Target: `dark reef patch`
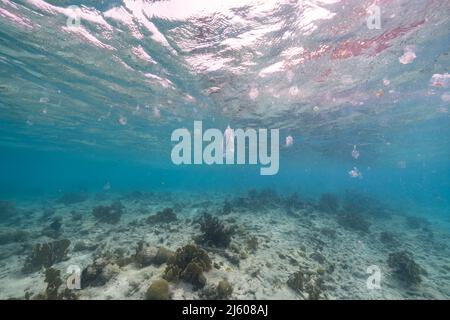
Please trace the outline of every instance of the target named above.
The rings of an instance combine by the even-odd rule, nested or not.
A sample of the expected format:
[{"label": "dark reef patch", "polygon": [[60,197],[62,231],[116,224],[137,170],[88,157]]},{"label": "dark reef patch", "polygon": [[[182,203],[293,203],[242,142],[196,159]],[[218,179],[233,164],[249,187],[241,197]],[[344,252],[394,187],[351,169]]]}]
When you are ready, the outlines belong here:
[{"label": "dark reef patch", "polygon": [[24,266],[22,270],[25,273],[31,273],[39,270],[43,267],[48,268],[52,266],[55,263],[62,261],[67,258],[68,248],[70,245],[70,240],[66,239],[55,241],[47,243],[40,244],[36,244],[33,249],[31,254],[26,260]]},{"label": "dark reef patch", "polygon": [[413,256],[410,252],[406,251],[400,251],[389,254],[388,263],[389,267],[393,269],[393,271],[397,278],[404,282],[408,286],[413,286],[421,283],[422,280],[421,275],[426,275],[425,270],[414,261]]},{"label": "dark reef patch", "polygon": [[146,220],[147,223],[151,224],[168,223],[173,222],[177,220],[177,217],[172,208],[166,208],[161,211],[157,212],[156,214],[149,217]]},{"label": "dark reef patch", "polygon": [[202,273],[211,270],[212,266],[211,260],[206,252],[194,245],[190,244],[176,250],[174,256],[169,259],[168,264],[165,270],[163,278],[171,282],[176,282],[180,280],[193,284],[194,289],[198,289],[204,287],[206,283],[206,278]]},{"label": "dark reef patch", "polygon": [[200,230],[202,233],[195,241],[207,246],[221,247],[224,248],[228,247],[231,241],[231,237],[235,234],[235,228],[231,226],[227,226],[217,218],[207,213],[203,213],[201,217],[197,220],[200,225]]},{"label": "dark reef patch", "polygon": [[125,207],[124,207],[120,201],[115,202],[109,206],[98,206],[93,209],[92,212],[93,215],[98,222],[106,223],[111,224],[117,224],[120,220],[121,216],[124,212]]}]

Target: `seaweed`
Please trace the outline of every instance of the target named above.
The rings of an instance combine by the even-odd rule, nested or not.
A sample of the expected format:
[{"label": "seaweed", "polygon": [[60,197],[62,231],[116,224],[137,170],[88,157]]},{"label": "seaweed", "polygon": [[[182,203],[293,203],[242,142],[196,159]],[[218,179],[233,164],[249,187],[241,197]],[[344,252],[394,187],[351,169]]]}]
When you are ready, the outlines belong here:
[{"label": "seaweed", "polygon": [[45,292],[46,296],[46,299],[53,300],[59,299],[58,298],[58,290],[62,283],[63,283],[60,277],[60,271],[53,268],[47,268],[45,271],[45,281],[47,285]]},{"label": "seaweed", "polygon": [[203,214],[198,221],[202,234],[197,240],[201,243],[210,246],[221,247],[225,248],[229,246],[231,239],[235,232],[235,228],[231,227],[226,227],[218,218],[211,215],[207,213],[203,213]]},{"label": "seaweed", "polygon": [[151,216],[146,219],[146,222],[150,224],[154,224],[169,223],[177,220],[177,217],[172,208],[166,208],[161,211],[157,212],[156,214]]},{"label": "seaweed", "polygon": [[81,277],[81,285],[83,289],[89,287],[97,287],[105,285],[108,281],[118,274],[120,270],[118,265],[110,262],[109,260],[101,257],[95,259],[93,263],[85,268],[82,272]]},{"label": "seaweed", "polygon": [[337,212],[339,208],[339,201],[336,195],[335,195],[331,193],[323,193],[320,197],[318,205],[319,210],[328,213],[337,213]]},{"label": "seaweed", "polygon": [[84,192],[69,192],[64,194],[56,200],[56,203],[58,203],[66,205],[70,205],[83,202],[87,200],[88,198],[88,194]]},{"label": "seaweed", "polygon": [[426,274],[425,270],[419,265],[414,261],[413,256],[410,252],[406,251],[400,251],[389,254],[388,263],[389,267],[392,268],[395,275],[408,286],[412,286],[420,284],[422,280],[421,275]]},{"label": "seaweed", "polygon": [[225,279],[220,281],[219,282],[216,289],[218,299],[228,299],[231,295],[233,291],[233,288],[229,282]]},{"label": "seaweed", "polygon": [[290,275],[287,281],[287,285],[293,290],[297,292],[299,292],[303,291],[304,287],[304,274],[302,271],[298,271]]},{"label": "seaweed", "polygon": [[367,233],[369,232],[370,223],[360,214],[355,212],[344,212],[339,214],[337,220],[339,224],[346,228]]},{"label": "seaweed", "polygon": [[70,244],[70,240],[66,239],[60,240],[42,244],[36,244],[33,249],[31,254],[26,260],[24,266],[22,270],[25,273],[31,273],[39,270],[43,267],[48,268],[52,266],[53,264],[64,260],[67,256],[68,248]]},{"label": "seaweed", "polygon": [[[48,284],[47,285],[45,292],[36,296],[37,299],[56,300],[75,300],[79,298],[79,297],[74,291],[67,288],[61,291],[60,289],[63,282],[60,275],[60,271],[56,269],[52,268],[46,268],[45,273],[45,278],[44,282]],[[26,293],[24,298],[28,299],[31,297],[30,293]]]},{"label": "seaweed", "polygon": [[103,205],[98,206],[93,209],[92,213],[96,220],[103,223],[113,224],[117,224],[120,220],[121,216],[123,213],[125,208],[120,201],[116,201],[118,202],[115,202],[109,206],[101,206]]},{"label": "seaweed", "polygon": [[174,252],[164,247],[157,247],[149,245],[142,241],[140,241],[137,246],[136,251],[133,257],[133,261],[140,267],[145,267],[153,264],[158,266],[169,261],[173,256]]},{"label": "seaweed", "polygon": [[202,273],[211,270],[212,266],[211,260],[206,252],[194,245],[189,244],[181,248],[178,248],[173,256],[169,260],[163,276],[167,281],[174,282],[181,280],[192,284],[195,289],[203,288],[206,283],[206,278]]}]

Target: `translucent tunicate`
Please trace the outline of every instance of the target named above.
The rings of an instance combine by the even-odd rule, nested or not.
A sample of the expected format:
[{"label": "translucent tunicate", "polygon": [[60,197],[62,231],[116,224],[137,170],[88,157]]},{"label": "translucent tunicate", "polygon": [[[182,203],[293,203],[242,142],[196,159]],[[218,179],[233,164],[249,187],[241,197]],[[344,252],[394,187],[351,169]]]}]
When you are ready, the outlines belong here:
[{"label": "translucent tunicate", "polygon": [[353,149],[351,154],[354,159],[358,159],[360,155],[359,151],[356,149],[356,145],[354,145]]}]

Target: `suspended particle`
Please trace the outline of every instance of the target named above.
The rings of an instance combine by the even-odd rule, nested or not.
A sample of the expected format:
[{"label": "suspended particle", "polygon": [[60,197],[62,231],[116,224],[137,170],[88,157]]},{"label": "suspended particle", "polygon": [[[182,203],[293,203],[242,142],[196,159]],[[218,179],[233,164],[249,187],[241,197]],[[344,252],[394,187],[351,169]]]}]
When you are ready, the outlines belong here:
[{"label": "suspended particle", "polygon": [[292,146],[294,141],[293,137],[290,135],[286,137],[286,139],[285,146],[288,147]]},{"label": "suspended particle", "polygon": [[254,100],[258,97],[259,93],[259,90],[256,88],[251,88],[249,92],[249,95],[250,99]]},{"label": "suspended particle", "polygon": [[128,124],[127,123],[127,121],[126,117],[122,116],[120,116],[118,120],[119,124],[124,125]]},{"label": "suspended particle", "polygon": [[354,159],[358,159],[360,155],[359,151],[356,149],[356,145],[354,145],[353,149],[351,154]]}]

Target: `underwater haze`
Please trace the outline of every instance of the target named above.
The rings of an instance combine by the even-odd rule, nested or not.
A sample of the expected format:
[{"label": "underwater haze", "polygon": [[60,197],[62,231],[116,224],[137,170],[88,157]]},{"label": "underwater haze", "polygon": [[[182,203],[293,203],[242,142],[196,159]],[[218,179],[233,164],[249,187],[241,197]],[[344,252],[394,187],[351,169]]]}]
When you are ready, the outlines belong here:
[{"label": "underwater haze", "polygon": [[[0,299],[290,299],[450,299],[450,1],[419,0],[0,0]],[[260,153],[256,164],[174,164],[172,132],[184,128],[195,138],[194,121],[202,121],[203,131],[217,129],[224,133],[224,154],[228,149],[226,128],[279,130],[279,147],[268,153],[279,155],[278,171],[271,175],[261,175]],[[251,138],[246,146],[249,159]]]}]

